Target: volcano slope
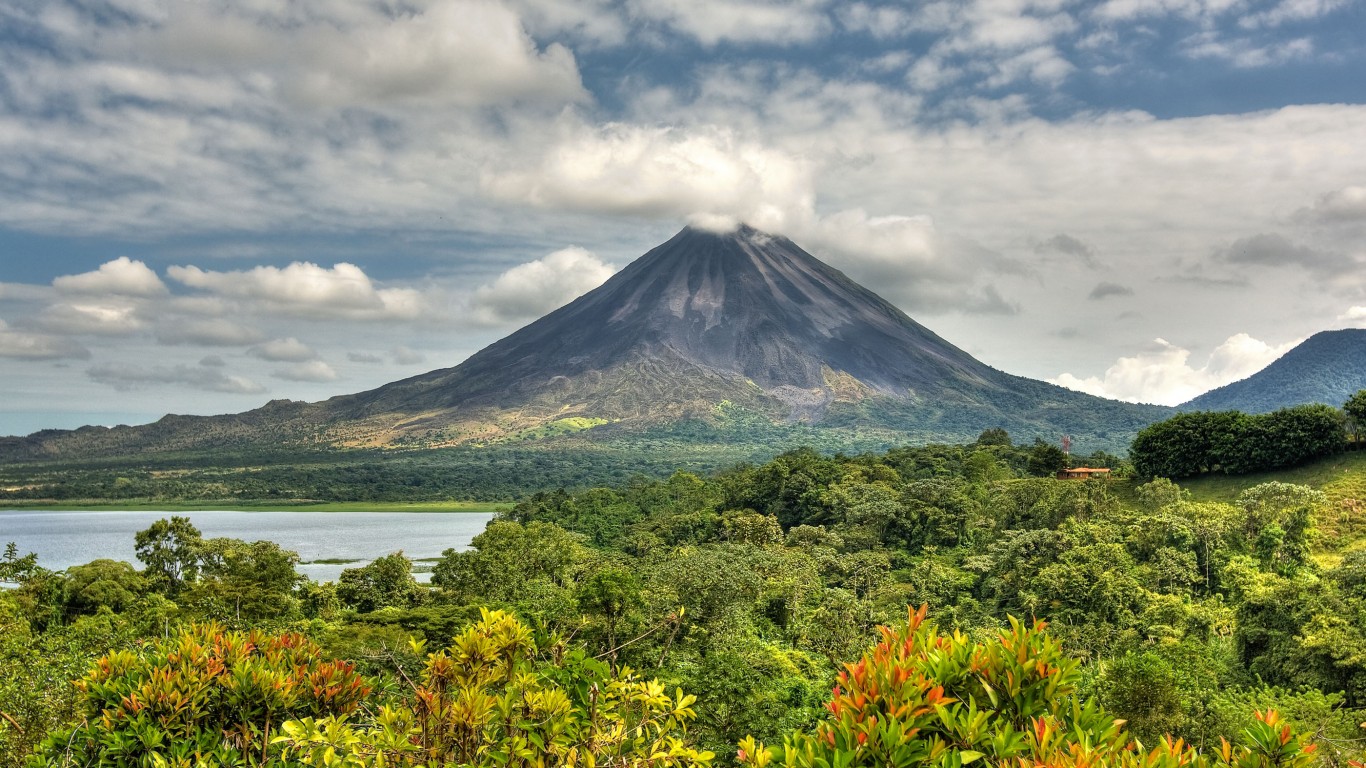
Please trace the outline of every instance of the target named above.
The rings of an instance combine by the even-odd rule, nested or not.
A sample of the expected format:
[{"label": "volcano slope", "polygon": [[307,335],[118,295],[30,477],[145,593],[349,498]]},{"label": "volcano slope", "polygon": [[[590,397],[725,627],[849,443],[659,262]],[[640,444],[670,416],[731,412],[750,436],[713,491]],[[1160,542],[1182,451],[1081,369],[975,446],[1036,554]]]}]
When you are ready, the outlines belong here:
[{"label": "volcano slope", "polygon": [[1018,440],[1072,435],[1078,448],[1123,451],[1136,430],[1169,414],[1169,409],[1105,400],[993,369],[947,342],[878,296],[784,238],[742,227],[726,234],[688,228],[639,258],[594,290],[485,348],[461,363],[362,392],[315,403],[274,401],[252,412],[214,417],[170,416],[146,426],[42,432],[0,443],[0,457],[9,461],[126,458],[171,452],[426,449],[532,444],[548,449],[619,444],[636,451],[662,440],[673,446],[750,444],[758,457],[801,441],[829,449],[864,450],[911,442],[970,440],[986,428],[1004,427]]}]

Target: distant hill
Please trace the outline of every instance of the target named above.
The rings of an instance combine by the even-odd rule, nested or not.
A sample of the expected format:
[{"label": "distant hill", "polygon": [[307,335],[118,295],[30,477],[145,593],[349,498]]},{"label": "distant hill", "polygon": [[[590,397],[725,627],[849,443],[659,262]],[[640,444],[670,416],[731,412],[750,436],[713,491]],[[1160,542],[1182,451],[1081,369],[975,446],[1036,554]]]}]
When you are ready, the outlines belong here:
[{"label": "distant hill", "polygon": [[1339,407],[1353,394],[1366,386],[1366,329],[1345,329],[1315,334],[1257,373],[1247,378],[1210,391],[1180,406],[1180,410],[1238,410],[1248,413],[1264,413],[1299,404],[1321,403]]},{"label": "distant hill", "polygon": [[847,449],[911,442],[971,440],[984,429],[1003,426],[1018,440],[1071,434],[1078,449],[1123,451],[1136,430],[1167,415],[1170,409],[1106,400],[993,369],[938,336],[869,290],[786,239],[745,227],[724,234],[689,228],[642,256],[594,290],[453,366],[320,403],[276,401],[249,413],[210,417],[169,416],[148,426],[52,431],[0,442],[0,460],[84,457],[261,446],[274,449],[437,448],[514,442],[579,440],[608,441],[654,435],[675,445],[705,433],[714,442],[739,441],[764,446],[787,425],[806,425],[820,433],[818,443]]}]

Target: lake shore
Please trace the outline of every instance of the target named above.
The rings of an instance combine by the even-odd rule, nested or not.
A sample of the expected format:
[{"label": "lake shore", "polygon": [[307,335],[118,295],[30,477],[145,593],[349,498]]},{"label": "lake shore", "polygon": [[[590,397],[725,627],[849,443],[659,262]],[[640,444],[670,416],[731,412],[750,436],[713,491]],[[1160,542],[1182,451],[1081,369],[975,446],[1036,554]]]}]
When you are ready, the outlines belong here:
[{"label": "lake shore", "polygon": [[229,499],[196,501],[82,499],[78,500],[0,500],[0,510],[69,511],[153,511],[176,512],[207,511],[270,512],[324,512],[335,513],[358,512],[450,513],[474,513],[491,514],[511,509],[513,504],[508,502],[446,501],[421,501],[413,502],[391,501],[296,501],[240,500]]}]

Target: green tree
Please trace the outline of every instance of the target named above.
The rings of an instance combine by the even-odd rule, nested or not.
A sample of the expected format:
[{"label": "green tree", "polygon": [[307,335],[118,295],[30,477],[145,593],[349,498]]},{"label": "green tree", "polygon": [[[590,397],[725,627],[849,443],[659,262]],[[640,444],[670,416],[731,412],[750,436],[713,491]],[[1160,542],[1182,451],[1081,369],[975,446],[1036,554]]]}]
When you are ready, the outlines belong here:
[{"label": "green tree", "polygon": [[71,609],[81,613],[94,613],[103,606],[115,612],[121,612],[130,607],[147,588],[146,579],[128,563],[106,559],[99,559],[84,565],[74,566],[67,569],[68,587]]},{"label": "green tree", "polygon": [[1060,448],[1037,437],[1029,452],[1027,468],[1030,474],[1041,477],[1047,477],[1055,475],[1058,471],[1067,467],[1067,456]]},{"label": "green tree", "polygon": [[1343,405],[1343,410],[1348,419],[1347,423],[1352,435],[1354,443],[1361,443],[1363,429],[1366,429],[1366,389],[1362,389],[1353,394]]},{"label": "green tree", "polygon": [[282,549],[276,542],[265,541],[247,542],[232,538],[216,538],[205,541],[199,546],[201,577],[183,593],[183,602],[207,618],[254,626],[266,622],[292,619],[299,612],[300,602],[295,595],[295,589],[303,580],[294,568],[300,560],[296,552]]},{"label": "green tree", "polygon": [[432,582],[449,602],[468,602],[515,603],[537,594],[544,596],[547,588],[567,594],[574,584],[574,576],[589,555],[579,536],[550,523],[532,522],[525,526],[509,521],[495,521],[471,541],[471,549],[464,551],[447,549],[433,569]]},{"label": "green tree", "polygon": [[360,612],[370,612],[387,607],[410,608],[422,602],[427,590],[415,580],[412,573],[412,564],[401,551],[380,557],[361,567],[343,570],[338,579],[336,591],[337,596],[342,602]]},{"label": "green tree", "polygon": [[135,550],[137,558],[145,567],[147,577],[155,588],[172,597],[178,595],[188,583],[196,579],[199,572],[200,548],[203,542],[201,533],[191,522],[188,517],[174,516],[169,519],[162,519],[155,522],[148,528],[135,534]]}]

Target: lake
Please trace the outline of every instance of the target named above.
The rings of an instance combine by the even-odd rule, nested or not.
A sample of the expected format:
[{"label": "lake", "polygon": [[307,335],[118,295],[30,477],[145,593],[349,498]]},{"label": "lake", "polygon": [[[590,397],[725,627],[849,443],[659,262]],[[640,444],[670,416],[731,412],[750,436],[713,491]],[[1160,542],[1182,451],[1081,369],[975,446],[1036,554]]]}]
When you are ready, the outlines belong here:
[{"label": "lake", "polygon": [[[134,534],[149,527],[154,521],[174,515],[189,517],[205,538],[228,537],[250,541],[269,540],[300,554],[299,572],[317,581],[335,581],[343,569],[358,567],[373,559],[400,550],[411,559],[437,558],[445,548],[466,549],[493,516],[488,513],[331,512],[290,511],[286,512],[201,511],[179,512],[135,511],[59,511],[1,510],[0,515],[0,548],[10,541],[17,543],[19,554],[36,553],[41,566],[56,570],[102,558],[127,561],[139,567],[134,550]],[[319,560],[356,560],[351,563],[307,563]],[[418,573],[418,580],[426,581],[430,574]]]}]

